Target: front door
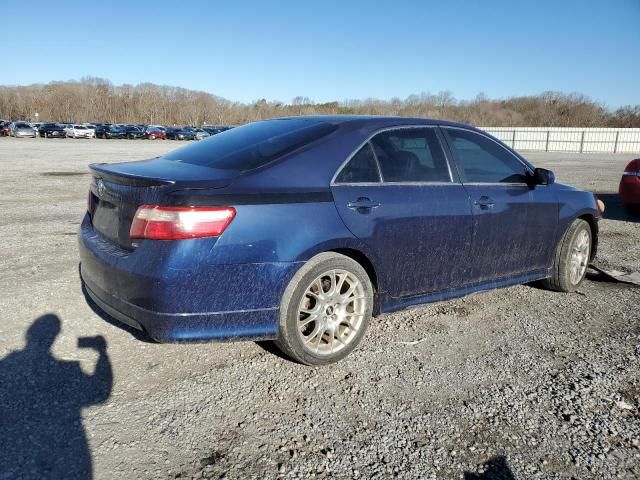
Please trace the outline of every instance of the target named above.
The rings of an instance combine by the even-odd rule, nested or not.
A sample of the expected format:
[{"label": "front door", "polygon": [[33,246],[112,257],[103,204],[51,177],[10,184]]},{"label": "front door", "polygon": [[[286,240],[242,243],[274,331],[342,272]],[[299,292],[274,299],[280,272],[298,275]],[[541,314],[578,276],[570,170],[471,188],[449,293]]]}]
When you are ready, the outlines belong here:
[{"label": "front door", "polygon": [[557,202],[540,187],[533,188],[528,181],[529,167],[507,149],[495,141],[479,133],[461,128],[445,127],[446,137],[456,161],[462,182],[470,197],[473,211],[473,236],[470,259],[473,268],[471,276],[474,282],[496,280],[546,268],[551,257],[557,222]]}]

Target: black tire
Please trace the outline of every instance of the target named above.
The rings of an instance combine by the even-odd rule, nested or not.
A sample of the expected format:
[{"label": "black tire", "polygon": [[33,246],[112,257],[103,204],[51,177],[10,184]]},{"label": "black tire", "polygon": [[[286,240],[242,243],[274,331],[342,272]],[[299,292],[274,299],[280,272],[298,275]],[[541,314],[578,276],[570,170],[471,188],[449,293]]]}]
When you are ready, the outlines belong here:
[{"label": "black tire", "polygon": [[625,204],[624,206],[626,213],[632,216],[640,216],[640,204]]},{"label": "black tire", "polygon": [[[374,300],[373,288],[368,274],[360,264],[348,257],[334,252],[326,252],[317,255],[305,263],[297,272],[289,283],[281,299],[279,329],[275,343],[282,352],[295,361],[308,365],[327,365],[341,360],[354,350],[362,339],[372,315]],[[299,308],[302,302],[307,296],[307,290],[317,278],[335,270],[346,272],[358,281],[362,296],[354,297],[353,302],[363,300],[359,307],[361,313],[354,315],[362,320],[354,331],[338,320],[338,306],[331,307],[331,311],[326,310],[316,316],[318,320],[311,323],[310,329],[315,331],[316,323],[322,334],[311,338],[318,338],[318,344],[323,341],[325,329],[320,327],[324,315],[334,313],[333,328],[340,333],[327,335],[333,345],[338,345],[338,351],[324,354],[310,351],[311,347],[305,347],[300,325],[301,315]],[[344,285],[348,282],[340,283],[336,280],[334,285]],[[345,341],[333,341],[341,336]],[[355,309],[355,303],[350,303],[352,309]],[[325,276],[321,281],[324,289]]]},{"label": "black tire", "polygon": [[576,244],[581,235],[585,232],[588,238],[588,242],[586,262],[587,266],[590,260],[593,243],[591,228],[585,220],[580,219],[576,219],[569,227],[558,244],[554,257],[552,268],[552,275],[542,282],[545,287],[551,290],[563,292],[573,292],[580,286],[586,275],[586,265],[584,266],[584,270],[577,280],[571,276],[571,267],[572,255],[577,246]]}]

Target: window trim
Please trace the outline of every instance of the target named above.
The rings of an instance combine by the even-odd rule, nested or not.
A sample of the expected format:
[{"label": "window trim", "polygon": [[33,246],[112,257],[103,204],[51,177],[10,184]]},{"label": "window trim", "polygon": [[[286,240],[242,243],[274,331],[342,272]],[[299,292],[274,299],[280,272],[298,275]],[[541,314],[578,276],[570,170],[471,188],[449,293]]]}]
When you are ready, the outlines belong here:
[{"label": "window trim", "polygon": [[455,162],[460,178],[460,182],[464,185],[488,185],[525,186],[529,187],[528,182],[464,182],[462,173],[460,171],[460,164],[458,156],[452,146],[447,129],[454,129],[472,133],[480,136],[494,143],[511,156],[516,159],[519,163],[525,167],[526,172],[532,175],[533,173],[532,166],[527,163],[509,148],[487,134],[481,131],[457,126],[441,125],[440,127],[443,131],[448,147]]},{"label": "window trim", "polygon": [[[348,185],[353,186],[358,185],[362,186],[383,185],[411,185],[415,186],[424,185],[457,185],[461,184],[454,177],[451,165],[452,163],[449,157],[447,145],[443,142],[447,140],[442,138],[438,131],[439,125],[400,125],[396,126],[386,127],[377,130],[366,138],[340,165],[333,176],[330,182],[330,187]],[[371,140],[377,135],[389,131],[411,129],[418,129],[432,129],[436,135],[437,140],[445,159],[450,180],[449,182],[437,181],[399,181],[397,182],[385,181],[380,166],[376,152],[371,144]],[[374,156],[380,178],[380,182],[352,183],[336,183],[336,179],[350,161],[367,143]]]}]

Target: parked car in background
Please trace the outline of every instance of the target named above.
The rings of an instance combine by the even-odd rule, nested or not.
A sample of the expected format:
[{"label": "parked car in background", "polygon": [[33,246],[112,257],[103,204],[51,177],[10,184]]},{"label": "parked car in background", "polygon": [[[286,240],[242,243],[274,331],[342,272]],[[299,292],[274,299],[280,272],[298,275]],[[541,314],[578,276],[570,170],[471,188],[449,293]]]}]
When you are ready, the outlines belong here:
[{"label": "parked car in background", "polygon": [[167,127],[160,125],[148,125],[147,128],[155,128],[159,129],[165,132]]},{"label": "parked car in background", "polygon": [[117,138],[125,138],[125,133],[123,129],[117,126],[113,125],[105,125],[103,126],[97,126],[95,131],[98,138],[110,139]]},{"label": "parked car in background", "polygon": [[132,139],[144,139],[145,137],[144,131],[140,128],[137,126],[129,125],[124,127],[124,130],[125,138]]},{"label": "parked car in background", "polygon": [[167,128],[165,132],[166,134],[166,138],[172,140],[193,140],[195,136],[194,133],[181,128]]},{"label": "parked car in background", "polygon": [[64,129],[65,135],[68,138],[95,138],[95,131],[91,129],[84,125],[72,124]]},{"label": "parked car in background", "polygon": [[104,133],[105,129],[109,128],[112,125],[108,124],[97,124],[95,130],[96,138],[103,138]]},{"label": "parked car in background", "polygon": [[145,332],[158,341],[273,339],[283,352],[301,363],[317,365],[339,361],[359,344],[372,316],[491,289],[540,280],[549,289],[571,293],[579,287],[596,252],[599,219],[602,215],[594,194],[555,182],[553,172],[535,166],[494,137],[467,125],[440,120],[388,117],[329,116],[276,119],[252,123],[151,160],[110,164],[93,164],[88,206],[80,231],[81,276],[86,293],[110,315]]},{"label": "parked car in background", "polygon": [[14,137],[19,138],[30,137],[34,138],[38,135],[36,131],[29,123],[22,121],[18,121],[10,124],[9,129],[9,134]]},{"label": "parked car in background", "polygon": [[152,140],[159,139],[166,140],[166,135],[164,131],[158,128],[154,127],[149,127],[145,130],[144,135],[146,139]]},{"label": "parked car in background", "polygon": [[193,139],[196,140],[201,140],[209,137],[210,135],[209,133],[202,129],[193,127],[185,127],[184,130],[193,135]]},{"label": "parked car in background", "polygon": [[64,127],[59,124],[55,123],[43,123],[38,130],[39,136],[46,138],[54,137],[59,138],[65,138],[65,132]]},{"label": "parked car in background", "polygon": [[626,167],[621,179],[619,186],[619,195],[625,207],[631,214],[640,215],[640,158],[632,160]]},{"label": "parked car in background", "polygon": [[232,128],[234,127],[229,126],[216,126],[207,125],[203,126],[203,129],[211,135],[215,135],[231,129]]},{"label": "parked car in background", "polygon": [[11,122],[9,121],[2,121],[4,122],[0,122],[0,136],[9,136],[9,131]]}]

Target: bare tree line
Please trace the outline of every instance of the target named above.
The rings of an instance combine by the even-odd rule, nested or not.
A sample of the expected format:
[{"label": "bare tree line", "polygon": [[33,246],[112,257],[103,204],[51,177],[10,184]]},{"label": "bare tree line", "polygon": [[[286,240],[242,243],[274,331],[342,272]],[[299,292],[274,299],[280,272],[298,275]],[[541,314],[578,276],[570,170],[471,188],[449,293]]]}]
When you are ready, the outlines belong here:
[{"label": "bare tree line", "polygon": [[240,124],[266,118],[296,115],[327,114],[368,114],[439,118],[444,118],[482,126],[612,127],[640,127],[640,105],[622,107],[613,111],[583,95],[547,92],[534,96],[513,97],[506,99],[490,99],[481,94],[472,100],[458,100],[448,91],[435,94],[424,93],[401,99],[382,100],[371,98],[338,102],[316,103],[305,97],[297,96],[289,104],[262,99],[251,103],[233,102],[205,92],[148,83],[134,85],[114,85],[106,79],[87,77],[79,81],[55,82],[25,86],[0,86],[0,118],[36,121],[34,115],[38,111],[40,121],[135,123],[173,125]]}]

